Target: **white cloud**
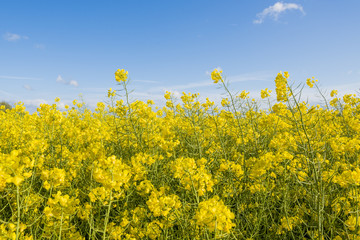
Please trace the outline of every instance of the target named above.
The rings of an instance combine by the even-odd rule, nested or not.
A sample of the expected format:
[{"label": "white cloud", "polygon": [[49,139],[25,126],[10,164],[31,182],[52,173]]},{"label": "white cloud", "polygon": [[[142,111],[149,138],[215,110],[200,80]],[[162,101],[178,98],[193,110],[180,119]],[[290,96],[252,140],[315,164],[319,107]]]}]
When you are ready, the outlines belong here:
[{"label": "white cloud", "polygon": [[8,33],[3,34],[3,38],[6,40],[10,42],[14,42],[19,40],[22,39],[28,39],[28,37],[26,36],[22,36],[18,34],[12,33],[6,32]]},{"label": "white cloud", "polygon": [[57,80],[56,78],[56,82],[61,83],[66,85],[70,85],[76,87],[80,86],[79,85],[77,81],[73,80],[67,81],[63,79],[61,75],[58,75]]},{"label": "white cloud", "polygon": [[135,91],[131,93],[130,97],[135,97],[140,100],[145,101],[148,99],[150,99],[156,101],[160,101],[164,99],[163,93],[156,93],[140,92]]},{"label": "white cloud", "polygon": [[158,81],[146,80],[133,80],[134,82],[149,83],[158,84],[159,82]]},{"label": "white cloud", "polygon": [[110,87],[108,88],[82,88],[82,90],[86,91],[88,93],[102,93],[103,95],[107,93],[107,92]]},{"label": "white cloud", "polygon": [[72,80],[69,82],[69,86],[70,85],[77,87],[78,87],[78,82],[74,80]]},{"label": "white cloud", "polygon": [[293,3],[289,3],[277,2],[275,4],[265,9],[260,13],[257,14],[257,19],[253,21],[253,23],[258,24],[264,23],[263,22],[266,17],[274,18],[272,19],[277,20],[280,14],[286,11],[291,10],[297,10],[305,14],[305,13],[302,6],[298,4]]},{"label": "white cloud", "polygon": [[31,86],[29,85],[23,85],[24,88],[30,91],[33,90]]},{"label": "white cloud", "polygon": [[36,44],[35,43],[34,48],[41,49],[45,49],[45,45],[43,44]]},{"label": "white cloud", "polygon": [[3,35],[4,39],[8,41],[16,41],[22,38],[21,37],[21,36],[17,34],[7,33]]},{"label": "white cloud", "polygon": [[58,102],[57,104],[58,108],[62,111],[66,110],[65,106],[66,104],[62,102]]},{"label": "white cloud", "polygon": [[28,106],[37,107],[41,105],[39,104],[48,104],[48,102],[46,100],[42,99],[30,99],[22,101],[24,104],[24,105]]},{"label": "white cloud", "polygon": [[330,91],[333,89],[335,89],[339,91],[339,94],[346,94],[355,93],[360,90],[360,82],[356,82],[356,83],[343,84],[339,85],[334,85],[330,87],[326,88]]},{"label": "white cloud", "polygon": [[[213,83],[210,79],[209,81],[196,82],[190,83],[179,85],[175,85],[167,87],[166,86],[166,90],[170,91],[181,90],[197,88],[201,87],[205,87],[213,85]],[[154,89],[152,88],[151,88],[150,91]]]},{"label": "white cloud", "polygon": [[[271,79],[272,80],[273,79],[273,75],[272,74],[260,73],[246,73],[248,74],[244,74],[226,77],[225,75],[226,82],[227,80],[230,84],[232,83],[248,81],[267,81]],[[181,90],[197,88],[205,87],[214,86],[214,85],[213,81],[209,78],[209,80],[198,82],[193,82],[181,85],[175,85],[167,87],[167,89],[174,90]],[[221,67],[216,69],[221,70]],[[151,88],[150,91],[155,89]]]},{"label": "white cloud", "polygon": [[3,95],[6,95],[12,97],[17,97],[17,96],[8,92],[1,90],[0,89],[0,93]]},{"label": "white cloud", "polygon": [[179,98],[183,95],[183,94],[178,91],[172,89],[168,89],[164,88],[165,89],[161,89],[163,90],[163,94],[160,95],[162,99],[164,99],[164,95],[167,91],[170,92],[172,92],[170,93],[174,96],[172,97]]},{"label": "white cloud", "polygon": [[272,81],[274,77],[273,74],[259,73],[247,73],[249,74],[244,74],[232,76],[228,77],[227,79],[229,82],[230,83],[242,82],[247,81],[267,81],[271,80]]},{"label": "white cloud", "polygon": [[66,84],[66,81],[61,77],[63,76],[59,75],[58,76],[56,80],[56,82],[62,83]]},{"label": "white cloud", "polygon": [[4,79],[11,80],[9,79],[14,80],[43,80],[39,78],[26,77],[12,76],[0,76],[0,79]]}]

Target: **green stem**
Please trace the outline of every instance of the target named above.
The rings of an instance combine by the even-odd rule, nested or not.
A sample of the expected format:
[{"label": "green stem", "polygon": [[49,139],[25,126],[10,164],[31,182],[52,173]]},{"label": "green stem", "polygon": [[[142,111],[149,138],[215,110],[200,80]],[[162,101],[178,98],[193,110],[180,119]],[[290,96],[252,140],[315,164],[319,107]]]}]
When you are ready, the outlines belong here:
[{"label": "green stem", "polygon": [[62,231],[63,219],[63,209],[62,207],[61,221],[60,226],[59,235],[58,239],[61,240],[62,235]]},{"label": "green stem", "polygon": [[19,186],[17,186],[17,220],[16,235],[16,240],[20,239],[19,238],[20,222],[20,197]]},{"label": "green stem", "polygon": [[104,226],[103,240],[107,239],[106,238],[107,224],[108,224],[110,212],[112,203],[112,189],[111,189],[109,198],[109,202],[106,216]]}]

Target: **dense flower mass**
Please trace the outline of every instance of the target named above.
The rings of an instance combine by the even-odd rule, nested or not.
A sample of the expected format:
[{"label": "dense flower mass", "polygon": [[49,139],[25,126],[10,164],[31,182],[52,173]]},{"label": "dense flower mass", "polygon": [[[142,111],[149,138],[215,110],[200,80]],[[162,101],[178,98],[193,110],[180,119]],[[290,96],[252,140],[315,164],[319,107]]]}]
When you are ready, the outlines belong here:
[{"label": "dense flower mass", "polygon": [[232,221],[235,215],[231,212],[229,208],[225,206],[221,199],[219,202],[219,196],[212,197],[214,198],[199,203],[199,207],[197,212],[194,218],[196,219],[196,224],[202,226],[207,227],[212,233],[216,230],[222,231],[228,233],[235,224]]},{"label": "dense flower mass", "polygon": [[[56,98],[54,105],[41,104],[35,113],[29,114],[21,102],[13,108],[0,110],[0,239],[94,239],[325,239],[359,239],[360,175],[360,99],[354,94],[340,95],[337,90],[331,91],[329,104],[312,106],[298,98],[300,94],[288,84],[289,74],[280,72],[275,79],[276,100],[271,98],[269,89],[262,90],[259,96],[261,103],[249,98],[250,93],[244,90],[233,95],[223,80],[222,71],[214,70],[210,78],[216,83],[220,82],[227,94],[218,106],[208,98],[204,101],[200,100],[199,94],[183,93],[178,101],[170,92],[165,92],[165,107],[155,107],[152,99],[145,102],[119,99],[116,90],[111,89],[107,92],[108,104],[100,102],[94,111],[86,108],[84,103],[74,100],[72,106],[65,105],[66,111],[59,111],[60,98]],[[127,94],[128,72],[122,69],[115,72],[115,79]],[[311,88],[315,87],[320,91],[314,78],[310,78],[305,83]],[[269,105],[267,109],[259,105],[264,102]]]},{"label": "dense flower mass", "polygon": [[126,82],[127,80],[128,71],[126,71],[123,69],[118,69],[115,73],[115,78],[117,82]]},{"label": "dense flower mass", "polygon": [[222,71],[223,70],[218,71],[220,70],[216,69],[211,73],[211,77],[214,82],[214,83],[218,83],[219,81],[223,81],[223,79],[221,75]]},{"label": "dense flower mass", "polygon": [[269,97],[270,97],[270,93],[273,91],[267,89],[267,87],[265,90],[261,90],[261,98],[263,99]]},{"label": "dense flower mass", "polygon": [[284,102],[286,102],[288,98],[288,87],[287,87],[289,75],[288,72],[284,72],[284,74],[283,75],[280,71],[277,76],[275,80],[276,90],[277,97],[277,101]]}]

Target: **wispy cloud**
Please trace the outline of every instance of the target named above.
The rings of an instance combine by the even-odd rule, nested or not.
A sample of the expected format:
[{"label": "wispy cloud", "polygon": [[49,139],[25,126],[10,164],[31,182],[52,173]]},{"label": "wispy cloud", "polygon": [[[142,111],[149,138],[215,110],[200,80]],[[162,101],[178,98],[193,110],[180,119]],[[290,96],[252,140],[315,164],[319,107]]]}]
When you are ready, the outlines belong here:
[{"label": "wispy cloud", "polygon": [[70,80],[68,84],[72,86],[78,87],[78,82],[74,80],[71,80],[71,82]]},{"label": "wispy cloud", "polygon": [[30,99],[22,101],[24,104],[24,105],[33,107],[37,107],[41,104],[48,104],[48,102],[46,100],[42,99]]},{"label": "wispy cloud", "polygon": [[3,95],[5,95],[11,97],[18,97],[8,92],[1,90],[0,89],[0,93]]},{"label": "wispy cloud", "polygon": [[[226,81],[230,83],[244,82],[247,81],[266,81],[273,80],[273,74],[265,73],[260,73],[249,73],[225,77]],[[163,87],[163,90],[176,91],[182,91],[188,89],[202,88],[207,87],[214,86],[214,85],[213,81],[209,78],[209,80],[196,82],[186,83],[188,84],[175,85]],[[151,88],[147,90],[150,92],[158,90],[160,88]],[[207,75],[210,75],[210,72],[206,72]],[[216,69],[221,70],[220,66]]]},{"label": "wispy cloud", "polygon": [[344,94],[355,93],[356,91],[360,91],[360,83],[358,80],[356,83],[342,84],[338,85],[334,85],[330,87],[328,87],[328,90],[331,91],[333,89],[339,90],[339,94]]},{"label": "wispy cloud", "polygon": [[26,77],[12,76],[0,76],[0,79],[15,80],[43,80],[40,78]]},{"label": "wispy cloud", "polygon": [[63,76],[59,75],[58,76],[56,80],[56,82],[60,83],[64,83],[65,85],[66,81],[61,77]]},{"label": "wispy cloud", "polygon": [[[264,81],[268,80],[273,77],[273,75],[269,73],[260,72],[256,72],[254,73],[248,73],[237,75],[226,77],[225,75],[225,79],[230,83],[242,82],[247,81]],[[211,76],[211,72],[210,71],[206,71],[205,73],[207,76]],[[216,67],[215,69],[217,69],[218,71],[222,71],[224,70],[220,67]],[[210,80],[210,83],[206,85],[213,85],[213,84]]]},{"label": "wispy cloud", "polygon": [[23,85],[23,86],[25,89],[30,91],[34,89],[29,85]]},{"label": "wispy cloud", "polygon": [[229,83],[243,82],[248,81],[272,81],[274,76],[272,75],[274,74],[266,73],[248,73],[246,74],[231,76],[226,79],[230,82]]},{"label": "wispy cloud", "polygon": [[81,88],[82,91],[86,91],[88,93],[103,93],[103,95],[105,95],[110,87],[109,88],[105,88],[101,87],[99,88]]},{"label": "wispy cloud", "polygon": [[34,48],[41,49],[45,49],[45,45],[43,44],[36,44],[35,43]]},{"label": "wispy cloud", "polygon": [[57,80],[56,78],[56,82],[61,83],[67,85],[69,85],[77,87],[79,86],[78,82],[74,80],[67,81],[63,79],[61,75],[58,75]]},{"label": "wispy cloud", "polygon": [[25,39],[25,40],[29,38],[26,36],[22,36],[18,34],[8,32],[4,34],[3,33],[3,37],[6,41],[13,42],[23,39]]},{"label": "wispy cloud", "polygon": [[134,80],[134,82],[149,83],[155,84],[160,83],[158,81],[146,80]]},{"label": "wispy cloud", "polygon": [[196,82],[185,84],[178,85],[174,85],[166,87],[166,89],[168,89],[172,91],[177,90],[182,90],[196,88],[207,87],[212,85],[214,84],[210,81],[203,81],[199,82]]},{"label": "wispy cloud", "polygon": [[257,19],[254,20],[253,23],[258,24],[264,23],[263,22],[266,17],[269,17],[275,20],[277,20],[280,14],[281,14],[289,10],[297,10],[305,14],[305,13],[302,6],[300,4],[290,3],[276,2],[275,4],[265,9],[261,12],[257,14]]},{"label": "wispy cloud", "polygon": [[[131,97],[135,97],[137,99],[144,101],[148,99],[153,99],[151,100],[158,101],[163,100],[165,99],[163,95],[163,93],[155,93],[157,94],[145,92],[140,92],[134,91],[131,96]],[[175,92],[171,92],[174,94],[174,93],[176,94]]]}]

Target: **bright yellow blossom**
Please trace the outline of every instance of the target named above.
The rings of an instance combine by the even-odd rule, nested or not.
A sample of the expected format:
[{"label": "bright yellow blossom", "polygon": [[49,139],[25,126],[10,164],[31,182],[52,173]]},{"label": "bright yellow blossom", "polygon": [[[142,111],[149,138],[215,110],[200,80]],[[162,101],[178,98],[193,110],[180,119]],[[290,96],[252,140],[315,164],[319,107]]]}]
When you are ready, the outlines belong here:
[{"label": "bright yellow blossom", "polygon": [[277,101],[281,101],[286,102],[288,98],[288,91],[287,84],[287,80],[289,76],[288,72],[284,72],[284,76],[280,71],[277,76],[275,80],[276,87]]},{"label": "bright yellow blossom", "polygon": [[218,196],[216,196],[208,200],[200,202],[198,209],[195,216],[196,223],[197,225],[206,227],[212,232],[217,231],[215,230],[226,232],[228,233],[235,225],[232,221],[235,217],[234,213],[232,213],[228,207],[220,200]]},{"label": "bright yellow blossom", "polygon": [[113,90],[111,87],[108,91],[108,97],[114,97],[116,94],[116,90]]},{"label": "bright yellow blossom", "polygon": [[[235,96],[221,83],[228,95],[222,98],[223,107],[215,107],[215,102],[208,98],[201,98],[198,93],[182,93],[178,101],[167,91],[164,96],[167,107],[153,106],[154,102],[136,100],[131,96],[121,96],[116,100],[111,97],[116,97],[114,89],[107,92],[111,101],[97,103],[94,111],[83,102],[74,100],[73,107],[60,108],[55,104],[41,104],[33,114],[26,111],[25,105],[20,102],[13,108],[0,113],[0,239],[117,239],[262,239],[357,239],[360,234],[359,228],[360,148],[360,97],[354,94],[345,94],[340,97],[336,90],[332,90],[330,101],[321,105],[314,105],[288,84],[289,73],[278,73],[275,82],[278,102],[267,101],[269,107],[258,104],[251,98],[246,90]],[[119,70],[120,87],[127,88],[127,72]],[[213,71],[214,82],[224,81],[220,71]],[[261,90],[261,98],[269,97],[270,89]],[[315,85],[315,77],[307,80],[310,86]],[[295,98],[290,98],[290,90],[294,91]]]},{"label": "bright yellow blossom", "polygon": [[338,94],[338,91],[336,90],[332,90],[330,94],[331,97],[333,97]]},{"label": "bright yellow blossom", "polygon": [[263,99],[269,97],[271,92],[273,91],[269,90],[268,89],[267,87],[265,90],[261,90],[261,98]]},{"label": "bright yellow blossom", "polygon": [[128,77],[127,74],[128,76],[128,71],[126,71],[123,69],[118,69],[115,73],[115,78],[117,82],[126,82]]},{"label": "bright yellow blossom", "polygon": [[223,82],[223,77],[221,76],[222,70],[218,71],[220,70],[216,69],[211,73],[211,79],[215,82],[213,83],[218,83],[219,81]]}]

